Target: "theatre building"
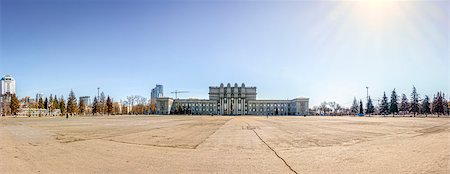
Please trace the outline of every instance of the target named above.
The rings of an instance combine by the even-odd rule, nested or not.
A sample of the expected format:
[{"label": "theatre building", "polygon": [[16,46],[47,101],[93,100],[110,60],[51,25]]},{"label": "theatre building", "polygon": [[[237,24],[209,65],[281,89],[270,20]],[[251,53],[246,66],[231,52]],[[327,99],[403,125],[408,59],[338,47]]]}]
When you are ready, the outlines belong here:
[{"label": "theatre building", "polygon": [[235,83],[233,87],[228,83],[226,87],[224,85],[209,87],[209,99],[176,99],[164,97],[165,98],[157,98],[156,106],[157,114],[182,114],[205,115],[308,115],[308,110],[309,98],[297,98],[290,100],[257,100],[256,98],[257,92],[256,87],[247,87],[243,83],[240,87]]}]

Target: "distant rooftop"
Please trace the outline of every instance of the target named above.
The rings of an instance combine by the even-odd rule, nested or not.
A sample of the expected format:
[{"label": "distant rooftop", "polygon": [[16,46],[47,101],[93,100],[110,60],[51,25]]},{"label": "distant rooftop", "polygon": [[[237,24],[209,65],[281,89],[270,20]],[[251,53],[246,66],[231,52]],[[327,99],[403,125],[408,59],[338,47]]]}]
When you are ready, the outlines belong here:
[{"label": "distant rooftop", "polygon": [[6,75],[0,80],[4,81],[2,80],[9,80],[7,81],[11,80],[14,81],[14,78],[10,75]]}]

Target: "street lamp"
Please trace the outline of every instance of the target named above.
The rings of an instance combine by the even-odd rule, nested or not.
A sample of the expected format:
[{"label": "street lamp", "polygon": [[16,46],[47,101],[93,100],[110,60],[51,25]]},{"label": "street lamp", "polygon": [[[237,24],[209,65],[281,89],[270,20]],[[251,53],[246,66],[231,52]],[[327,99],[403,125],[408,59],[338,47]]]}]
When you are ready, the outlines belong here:
[{"label": "street lamp", "polygon": [[99,100],[99,91],[100,87],[96,88],[98,89],[98,93],[97,100]]},{"label": "street lamp", "polygon": [[368,103],[368,90],[369,88],[370,87],[366,86],[367,92],[367,97],[366,98]]}]

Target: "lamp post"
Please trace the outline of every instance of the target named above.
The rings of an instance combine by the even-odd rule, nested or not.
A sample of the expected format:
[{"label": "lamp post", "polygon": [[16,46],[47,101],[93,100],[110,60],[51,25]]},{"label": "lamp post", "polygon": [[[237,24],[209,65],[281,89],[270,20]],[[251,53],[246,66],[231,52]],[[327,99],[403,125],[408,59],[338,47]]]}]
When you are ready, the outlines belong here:
[{"label": "lamp post", "polygon": [[[369,87],[367,85],[366,88],[367,94],[366,98],[367,102],[366,105],[367,109],[366,107],[366,113],[369,109],[368,107],[369,97],[368,99],[369,95],[368,97],[368,91]],[[370,114],[369,115],[370,117]]]},{"label": "lamp post", "polygon": [[368,91],[369,87],[367,86],[366,87],[367,93],[367,97],[366,98],[368,103]]},{"label": "lamp post", "polygon": [[[97,100],[97,104],[96,102],[97,106],[100,99],[99,96],[99,91],[100,87],[97,87],[98,93]],[[98,113],[100,111],[97,110],[96,112]],[[93,107],[95,107],[94,105]]]},{"label": "lamp post", "polygon": [[97,100],[99,100],[99,91],[100,87],[96,88],[98,89],[98,93]]}]

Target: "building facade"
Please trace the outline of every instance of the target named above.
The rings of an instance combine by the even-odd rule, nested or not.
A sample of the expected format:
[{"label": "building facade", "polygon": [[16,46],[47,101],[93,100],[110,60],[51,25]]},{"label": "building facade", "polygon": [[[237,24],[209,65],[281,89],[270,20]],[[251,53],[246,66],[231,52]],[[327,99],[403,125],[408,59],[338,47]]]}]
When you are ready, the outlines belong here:
[{"label": "building facade", "polygon": [[36,116],[57,116],[61,115],[60,109],[55,109],[51,110],[47,109],[27,108],[21,108],[17,114],[19,116],[29,116],[27,117]]},{"label": "building facade", "polygon": [[0,85],[1,91],[1,95],[5,95],[9,93],[9,94],[13,94],[17,93],[15,91],[15,82],[14,78],[10,75],[5,75],[1,80],[1,87]]},{"label": "building facade", "polygon": [[309,106],[309,98],[298,98],[291,100],[257,100],[256,97],[257,94],[256,87],[246,87],[244,83],[241,86],[228,84],[225,87],[222,83],[220,86],[209,87],[209,99],[183,99],[161,98],[157,99],[157,114],[183,114],[206,115],[307,115]]},{"label": "building facade", "polygon": [[171,98],[163,97],[156,99],[156,114],[162,114],[164,115],[171,114],[171,108],[173,105],[173,101],[175,101]]},{"label": "building facade", "polygon": [[151,100],[154,101],[158,98],[160,98],[164,96],[163,93],[163,85],[156,85],[156,87],[151,90]]},{"label": "building facade", "polygon": [[3,96],[0,96],[0,116],[3,116],[3,107],[4,103],[3,100]]},{"label": "building facade", "polygon": [[15,87],[15,82],[14,78],[10,75],[6,75],[2,77],[0,81],[0,89],[1,93],[0,98],[0,115],[4,115],[4,113],[8,113],[9,109],[9,105],[11,100],[11,95],[15,95],[16,94]]},{"label": "building facade", "polygon": [[84,104],[86,107],[91,105],[91,103],[90,96],[80,96],[79,98],[79,102],[84,102]]},{"label": "building facade", "polygon": [[44,99],[44,94],[42,93],[37,93],[36,96],[35,101],[38,102],[40,98]]}]

